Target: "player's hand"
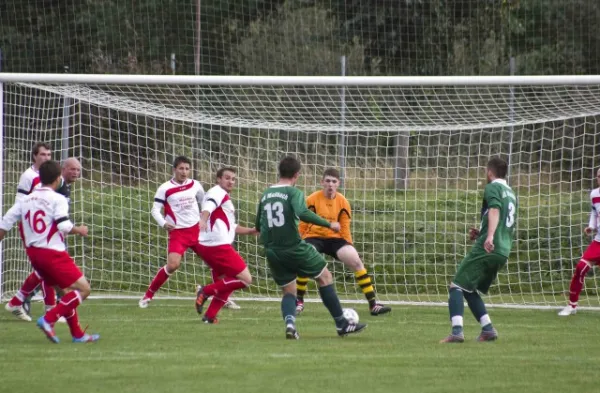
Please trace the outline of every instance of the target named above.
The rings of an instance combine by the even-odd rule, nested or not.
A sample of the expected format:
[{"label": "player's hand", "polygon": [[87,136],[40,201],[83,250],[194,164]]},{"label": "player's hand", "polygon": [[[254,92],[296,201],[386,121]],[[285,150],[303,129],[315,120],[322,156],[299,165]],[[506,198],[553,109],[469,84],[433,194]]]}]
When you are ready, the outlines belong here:
[{"label": "player's hand", "polygon": [[484,244],[484,248],[486,251],[486,252],[490,253],[493,251],[494,251],[495,246],[494,245],[494,241],[493,236],[488,236],[485,241]]},{"label": "player's hand", "polygon": [[259,230],[256,228],[251,228],[250,235],[259,236],[260,234]]},{"label": "player's hand", "polygon": [[199,223],[200,230],[201,232],[203,231],[207,231],[208,227],[207,222],[202,220]]},{"label": "player's hand", "polygon": [[88,227],[84,225],[80,225],[75,228],[76,229],[76,233],[80,236],[85,237],[88,235]]},{"label": "player's hand", "polygon": [[175,229],[176,228],[175,225],[169,223],[165,223],[164,228],[165,229],[169,232]]},{"label": "player's hand", "polygon": [[593,233],[594,229],[595,228],[587,227],[584,230],[585,234],[589,235]]},{"label": "player's hand", "polygon": [[479,235],[480,233],[479,229],[475,228],[476,227],[471,227],[469,230],[469,238],[471,241],[475,241]]},{"label": "player's hand", "polygon": [[339,232],[341,230],[341,226],[339,222],[331,222],[330,225],[330,229],[331,229],[335,232]]}]

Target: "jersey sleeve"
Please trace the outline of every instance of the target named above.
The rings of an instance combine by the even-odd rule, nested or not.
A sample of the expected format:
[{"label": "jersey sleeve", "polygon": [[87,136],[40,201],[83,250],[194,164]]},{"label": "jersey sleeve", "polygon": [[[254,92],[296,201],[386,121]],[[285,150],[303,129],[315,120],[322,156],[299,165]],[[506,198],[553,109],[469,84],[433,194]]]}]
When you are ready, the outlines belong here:
[{"label": "jersey sleeve", "polygon": [[295,215],[302,221],[329,228],[330,227],[330,223],[313,212],[308,209],[304,196],[304,195],[301,191],[296,189],[296,191],[292,193],[292,197],[290,202]]},{"label": "jersey sleeve", "polygon": [[5,231],[9,231],[14,225],[17,222],[22,219],[21,205],[18,201],[8,210],[0,222],[0,229]]},{"label": "jersey sleeve", "polygon": [[592,206],[591,211],[589,219],[588,226],[589,228],[596,229],[597,227],[597,221],[598,213],[595,208],[594,205],[593,201],[594,195],[593,196],[594,192],[593,190],[590,194],[591,208]]},{"label": "jersey sleeve", "polygon": [[484,198],[487,204],[488,209],[494,208],[501,209],[502,205],[502,199],[498,188],[491,183],[485,187]]},{"label": "jersey sleeve", "polygon": [[[304,238],[304,236],[309,230],[310,226],[311,225],[304,221],[300,221],[299,227],[299,231],[300,235]],[[310,195],[306,200],[306,204],[308,208],[315,212],[314,203],[314,199],[313,195]]]},{"label": "jersey sleeve", "polygon": [[351,208],[349,203],[344,197],[344,201],[342,209],[339,214],[339,222],[341,227],[340,234],[347,242],[351,244],[353,243],[352,238],[350,227],[351,221]]},{"label": "jersey sleeve", "polygon": [[30,194],[32,185],[31,177],[27,176],[27,171],[21,175],[17,187],[17,191],[15,199],[15,201],[19,201],[20,200],[24,197]]},{"label": "jersey sleeve", "polygon": [[72,229],[74,225],[69,219],[69,209],[68,202],[66,198],[61,196],[61,197],[55,199],[55,203],[53,215],[53,219],[57,226],[60,231],[64,233],[69,233]]},{"label": "jersey sleeve", "polygon": [[226,191],[220,187],[213,187],[205,194],[202,202],[201,211],[207,211],[212,214],[213,211],[218,208],[221,204],[227,200],[228,195]]},{"label": "jersey sleeve", "polygon": [[159,227],[164,227],[166,221],[162,215],[161,210],[166,202],[166,193],[164,187],[159,187],[155,195],[153,205],[151,210],[151,214],[154,219],[157,223]]}]

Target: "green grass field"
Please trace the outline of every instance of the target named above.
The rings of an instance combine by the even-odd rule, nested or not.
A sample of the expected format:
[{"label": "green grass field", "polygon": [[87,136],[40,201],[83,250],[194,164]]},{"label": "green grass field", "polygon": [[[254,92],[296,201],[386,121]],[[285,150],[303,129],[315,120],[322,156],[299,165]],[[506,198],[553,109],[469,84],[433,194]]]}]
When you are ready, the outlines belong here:
[{"label": "green grass field", "polygon": [[[49,343],[33,324],[18,321],[2,310],[0,314],[0,363],[3,367],[0,392],[141,392],[145,393],[186,392],[251,392],[264,393],[288,391],[317,392],[408,392],[513,393],[592,392],[600,390],[596,374],[600,351],[598,336],[599,312],[582,312],[570,318],[559,318],[554,311],[491,309],[490,313],[501,337],[495,343],[478,343],[474,340],[480,329],[469,315],[465,317],[467,342],[463,344],[444,345],[437,342],[449,332],[447,309],[440,307],[395,307],[391,315],[379,317],[368,316],[365,305],[355,306],[361,317],[370,326],[364,333],[342,339],[336,336],[332,322],[322,305],[311,302],[298,322],[301,341],[285,341],[278,303],[271,302],[241,302],[242,310],[223,310],[220,325],[203,325],[190,302],[157,300],[147,310],[138,309],[136,301],[116,300],[90,300],[80,307],[82,325],[90,324],[89,331],[102,334],[101,341],[95,344],[71,344],[66,326],[58,325],[57,332],[63,341],[57,345]],[[34,315],[40,315],[42,307],[38,302],[34,307]]]}]

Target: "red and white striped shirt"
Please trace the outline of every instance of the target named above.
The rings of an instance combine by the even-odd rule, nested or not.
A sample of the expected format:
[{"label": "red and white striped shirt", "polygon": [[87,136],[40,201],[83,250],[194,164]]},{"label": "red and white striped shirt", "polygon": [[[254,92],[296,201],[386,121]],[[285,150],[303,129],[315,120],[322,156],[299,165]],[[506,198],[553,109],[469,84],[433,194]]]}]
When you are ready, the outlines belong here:
[{"label": "red and white striped shirt", "polygon": [[69,219],[69,207],[67,199],[62,195],[55,192],[50,187],[37,187],[28,195],[24,196],[9,210],[0,223],[0,228],[6,231],[10,230],[17,221],[22,221],[24,239],[26,247],[33,247],[49,249],[60,251],[65,251],[64,235],[68,234],[73,227],[73,223]]},{"label": "red and white striped shirt", "polygon": [[235,207],[228,194],[221,186],[217,185],[208,190],[204,198],[202,204],[202,211],[207,211],[210,213],[207,230],[200,233],[199,242],[205,246],[215,246],[219,245],[232,244],[235,238],[235,231],[237,226],[235,218]]},{"label": "red and white striped shirt", "polygon": [[[199,204],[202,200],[204,195],[204,190],[201,184],[197,181],[192,179],[188,179],[182,184],[177,183],[172,179],[160,186],[155,194],[153,207],[151,213],[153,217],[160,227],[164,227],[165,223],[169,223],[173,225],[178,229],[185,228],[189,228],[197,224],[200,220]],[[164,215],[160,213],[162,207]]]},{"label": "red and white striped shirt", "polygon": [[[598,227],[598,222],[600,215],[600,188],[596,188],[591,191],[590,196],[591,203],[592,209],[590,216],[588,227],[595,229],[599,228]],[[600,232],[597,232],[594,239],[595,241],[600,242]]]},{"label": "red and white striped shirt", "polygon": [[16,196],[15,201],[19,201],[25,196],[29,195],[40,183],[39,172],[31,165],[20,177],[19,182],[17,186],[17,192]]}]

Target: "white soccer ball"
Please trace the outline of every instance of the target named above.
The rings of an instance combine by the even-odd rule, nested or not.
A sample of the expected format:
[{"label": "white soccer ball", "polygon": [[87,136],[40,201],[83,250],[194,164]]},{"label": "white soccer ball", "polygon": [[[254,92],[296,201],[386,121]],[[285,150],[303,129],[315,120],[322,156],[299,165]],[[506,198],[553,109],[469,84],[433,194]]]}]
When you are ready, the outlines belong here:
[{"label": "white soccer ball", "polygon": [[359,316],[357,312],[354,309],[350,308],[344,308],[343,311],[343,315],[346,320],[350,323],[355,324],[359,322]]}]

